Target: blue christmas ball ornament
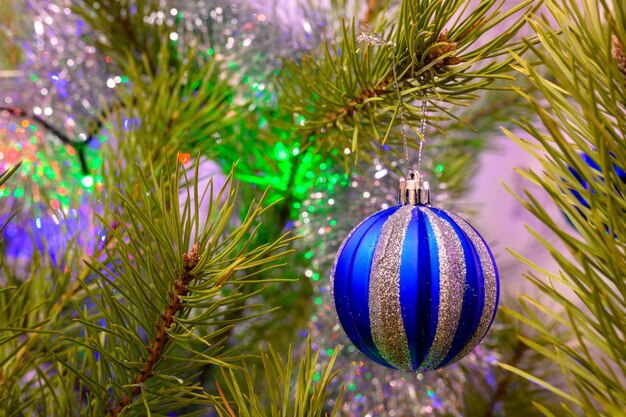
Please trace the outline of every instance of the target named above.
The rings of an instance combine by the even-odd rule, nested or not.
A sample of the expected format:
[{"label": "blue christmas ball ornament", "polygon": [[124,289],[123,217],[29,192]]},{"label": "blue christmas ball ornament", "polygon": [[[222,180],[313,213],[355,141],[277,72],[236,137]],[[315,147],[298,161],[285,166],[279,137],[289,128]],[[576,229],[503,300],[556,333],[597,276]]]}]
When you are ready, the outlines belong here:
[{"label": "blue christmas ball ornament", "polygon": [[[594,176],[593,181],[597,181],[601,183],[605,183],[605,177],[599,164],[588,154],[583,153],[579,155],[585,163],[591,168]],[[580,204],[580,206],[574,206],[575,210],[579,213],[581,217],[586,221],[587,217],[579,207],[581,206],[588,209],[591,207],[589,201],[574,188],[568,188],[569,193],[575,197]],[[593,187],[593,183],[589,184],[581,174],[572,167],[568,165],[568,169],[573,176],[585,190],[589,190],[592,197],[596,195],[596,191]],[[626,183],[626,172],[613,162],[612,167],[614,172],[623,183]],[[571,218],[563,211],[562,211],[567,221],[572,227],[576,228]],[[616,185],[614,190],[622,199],[623,197]],[[606,233],[610,233],[609,227],[605,223],[604,228]],[[609,155],[611,159],[615,159],[615,155],[610,152]],[[561,179],[567,183],[565,179]]]},{"label": "blue christmas ball ornament", "polygon": [[[587,165],[593,169],[597,175],[598,179],[604,183],[604,179],[601,168],[597,162],[588,154],[582,153],[580,156]],[[567,168],[574,177],[585,189],[589,189],[589,185],[581,175],[572,167]],[[570,191],[579,202],[585,207],[590,209],[590,206],[586,199],[577,191],[571,188]],[[613,163],[613,168],[615,173],[622,182],[626,182],[626,172],[615,163]],[[595,195],[595,191],[592,188],[591,193]],[[614,154],[610,153],[611,158],[614,158]],[[615,191],[619,194],[619,191]]]},{"label": "blue christmas ball ornament", "polygon": [[471,351],[485,336],[494,318],[499,298],[499,281],[495,261],[485,241],[471,225],[455,214],[430,205],[427,187],[411,172],[407,180],[400,183],[400,205],[379,212],[362,221],[348,236],[339,249],[332,272],[332,292],[339,320],[348,337],[361,352],[374,361],[385,366],[409,372],[422,372],[443,367],[459,360]]}]

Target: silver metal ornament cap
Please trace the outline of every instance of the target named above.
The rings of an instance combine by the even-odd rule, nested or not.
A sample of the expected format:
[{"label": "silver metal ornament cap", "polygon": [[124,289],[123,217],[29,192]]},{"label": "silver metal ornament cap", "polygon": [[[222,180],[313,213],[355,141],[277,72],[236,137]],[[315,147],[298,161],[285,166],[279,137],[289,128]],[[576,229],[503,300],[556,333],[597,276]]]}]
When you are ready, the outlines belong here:
[{"label": "silver metal ornament cap", "polygon": [[411,205],[415,206],[420,205],[430,205],[430,192],[429,183],[423,180],[417,172],[410,170],[407,175],[406,179],[401,177],[400,181],[398,201],[400,205]]}]

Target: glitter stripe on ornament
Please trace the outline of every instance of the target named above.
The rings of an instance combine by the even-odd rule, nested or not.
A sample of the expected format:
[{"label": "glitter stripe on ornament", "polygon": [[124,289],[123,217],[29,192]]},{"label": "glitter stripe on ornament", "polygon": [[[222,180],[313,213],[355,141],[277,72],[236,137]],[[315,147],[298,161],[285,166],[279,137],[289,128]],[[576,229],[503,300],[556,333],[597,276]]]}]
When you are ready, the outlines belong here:
[{"label": "glitter stripe on ornament", "polygon": [[425,369],[437,368],[446,357],[452,345],[457,330],[461,315],[466,272],[465,258],[461,242],[450,223],[438,216],[436,212],[424,206],[418,208],[425,213],[433,229],[438,248],[440,269],[439,280],[439,304],[437,322],[437,328],[434,340],[427,356],[419,369]]},{"label": "glitter stripe on ornament", "polygon": [[443,362],[439,364],[439,367],[443,367],[451,363],[464,348],[470,340],[480,323],[481,316],[484,306],[484,281],[479,257],[471,241],[467,235],[459,226],[448,214],[445,210],[438,209],[430,207],[439,216],[449,222],[454,229],[455,233],[459,238],[463,247],[466,270],[465,285],[462,305],[461,318],[451,348]]},{"label": "glitter stripe on ornament", "polygon": [[469,223],[453,213],[446,212],[458,225],[468,237],[471,241],[480,258],[480,263],[484,280],[484,306],[478,327],[465,347],[451,362],[455,362],[470,352],[485,336],[495,316],[499,295],[498,276],[493,257],[487,245],[483,239]]},{"label": "glitter stripe on ornament", "polygon": [[385,222],[375,250],[370,277],[369,298],[370,319],[373,339],[376,346],[385,360],[398,369],[412,371],[412,363],[405,331],[400,303],[400,269],[402,249],[408,225],[412,218],[413,206],[403,206]]}]

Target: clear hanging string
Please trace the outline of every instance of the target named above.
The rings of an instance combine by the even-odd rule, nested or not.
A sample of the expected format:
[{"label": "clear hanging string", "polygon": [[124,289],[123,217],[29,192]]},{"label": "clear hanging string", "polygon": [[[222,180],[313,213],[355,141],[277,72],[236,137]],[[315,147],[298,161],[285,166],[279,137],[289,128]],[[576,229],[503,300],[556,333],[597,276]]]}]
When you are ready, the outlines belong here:
[{"label": "clear hanging string", "polygon": [[[360,27],[361,31],[356,40],[365,41],[373,45],[384,46],[390,49],[392,56],[392,71],[394,83],[394,87],[397,95],[401,125],[401,134],[403,142],[404,152],[404,157],[408,174],[413,170],[410,162],[407,132],[408,123],[405,115],[403,102],[399,86],[397,71],[396,51],[395,44],[386,40],[372,30],[370,26],[363,23]],[[422,179],[421,166],[423,149],[423,145],[425,141],[426,123],[427,101],[423,99],[422,106],[421,123],[419,129],[419,141],[418,160],[416,169],[419,179]]]}]

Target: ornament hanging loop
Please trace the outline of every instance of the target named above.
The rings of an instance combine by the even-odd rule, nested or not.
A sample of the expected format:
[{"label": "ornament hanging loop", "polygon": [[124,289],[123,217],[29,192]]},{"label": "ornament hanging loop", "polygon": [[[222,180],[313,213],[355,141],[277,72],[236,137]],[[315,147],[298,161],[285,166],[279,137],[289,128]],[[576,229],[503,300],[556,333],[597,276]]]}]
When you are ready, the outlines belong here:
[{"label": "ornament hanging loop", "polygon": [[426,205],[430,204],[430,194],[428,182],[423,181],[421,166],[424,140],[425,142],[426,124],[427,101],[423,100],[421,104],[422,108],[419,130],[419,149],[417,167],[417,171],[413,170],[410,161],[407,134],[408,123],[406,119],[403,102],[399,86],[397,71],[396,51],[395,46],[392,42],[387,41],[375,32],[366,24],[360,26],[361,32],[357,40],[365,41],[373,45],[385,46],[391,50],[392,71],[394,86],[397,95],[398,103],[398,110],[401,122],[401,134],[403,142],[404,156],[407,172],[407,178],[400,181],[399,203],[402,205],[408,204],[413,205]]},{"label": "ornament hanging loop", "polygon": [[415,206],[420,205],[430,205],[430,194],[429,183],[423,180],[418,172],[411,170],[410,169],[406,179],[402,178],[400,179],[400,183],[398,201],[400,205],[411,205]]}]

